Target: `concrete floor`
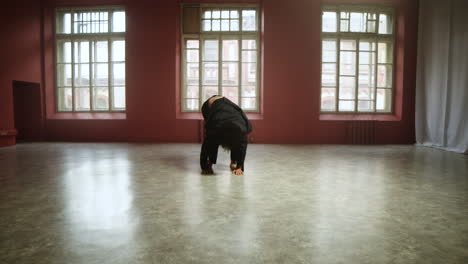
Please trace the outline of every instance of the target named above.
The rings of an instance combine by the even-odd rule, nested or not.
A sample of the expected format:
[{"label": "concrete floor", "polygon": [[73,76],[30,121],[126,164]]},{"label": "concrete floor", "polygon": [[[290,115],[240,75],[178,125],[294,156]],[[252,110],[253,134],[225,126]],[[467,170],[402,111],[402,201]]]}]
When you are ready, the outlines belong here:
[{"label": "concrete floor", "polygon": [[215,176],[200,176],[198,161],[200,144],[95,144],[35,143],[0,149],[0,263],[100,263],[321,263],[425,263],[468,263],[468,156],[433,149],[410,146],[258,145],[249,145],[245,176],[231,176],[229,169],[229,155],[221,150]]}]

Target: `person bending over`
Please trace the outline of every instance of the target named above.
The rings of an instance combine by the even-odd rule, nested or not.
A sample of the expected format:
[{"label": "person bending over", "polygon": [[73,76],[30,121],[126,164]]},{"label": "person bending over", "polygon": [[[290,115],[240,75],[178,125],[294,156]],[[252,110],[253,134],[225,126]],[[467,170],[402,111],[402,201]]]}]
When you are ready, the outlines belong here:
[{"label": "person bending over", "polygon": [[205,122],[205,133],[202,145],[200,157],[200,165],[202,170],[202,174],[213,174],[212,164],[216,164],[218,149],[220,144],[225,150],[230,150],[231,162],[230,167],[233,173],[237,175],[242,175],[244,171],[244,162],[246,154],[247,144],[247,136],[252,130],[252,125],[241,108],[228,99],[222,96],[216,95],[208,99],[202,106],[202,112]]}]

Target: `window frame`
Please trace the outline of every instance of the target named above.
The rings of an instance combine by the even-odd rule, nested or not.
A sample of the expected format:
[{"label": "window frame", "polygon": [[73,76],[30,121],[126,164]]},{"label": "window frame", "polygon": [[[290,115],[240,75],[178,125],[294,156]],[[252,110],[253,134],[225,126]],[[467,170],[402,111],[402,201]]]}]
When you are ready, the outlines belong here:
[{"label": "window frame", "polygon": [[[397,17],[395,8],[386,6],[372,5],[358,5],[350,4],[348,5],[321,5],[320,33],[321,35],[320,42],[320,87],[319,102],[318,106],[320,115],[355,115],[364,116],[368,115],[372,116],[377,115],[395,115],[396,91],[396,76],[395,65],[397,61],[396,47],[397,31],[396,25]],[[372,40],[376,45],[375,49],[374,72],[374,88],[373,111],[359,111],[358,105],[359,99],[358,93],[359,91],[359,55],[361,51],[359,45],[361,40]],[[339,105],[340,75],[340,55],[342,50],[340,46],[341,39],[355,40],[356,45],[355,66],[355,90],[354,99],[344,100],[345,101],[354,101],[354,111],[339,111]],[[324,63],[323,58],[323,41],[328,40],[336,41],[336,72],[335,81],[336,85],[335,100],[335,111],[324,111],[322,108],[322,95],[324,86],[322,82],[323,76],[322,68]],[[376,13],[375,26],[375,33],[369,32],[359,32],[351,31],[351,27],[350,18],[348,18],[348,32],[341,32],[341,12],[347,12]],[[391,82],[392,84],[390,88],[378,87],[378,65],[387,65],[391,64],[392,70]],[[385,111],[377,110],[377,89],[390,90],[391,94],[390,111]],[[392,56],[391,57],[391,63],[379,63],[378,50],[379,42],[384,42],[391,43]],[[323,32],[323,12],[336,12],[336,32]],[[391,34],[387,34],[379,33],[379,25],[380,13],[390,14],[392,18],[391,24],[392,30]]]},{"label": "window frame", "polygon": [[[124,61],[112,61],[112,43],[115,41],[124,41],[126,50],[127,14],[125,6],[117,5],[104,5],[102,6],[59,7],[54,8],[53,38],[54,44],[53,49],[54,71],[54,92],[55,112],[60,114],[75,113],[79,114],[108,113],[125,113],[127,107],[126,100],[123,108],[114,107],[114,102],[113,93],[115,87],[125,87],[125,101],[127,88],[125,76],[125,83],[122,85],[113,85],[113,64],[125,64],[125,74],[126,76],[126,51]],[[89,84],[86,89],[89,89],[89,99],[90,101],[89,110],[78,110],[75,104],[75,90],[80,88],[75,87],[75,66],[82,64],[75,61],[74,55],[75,44],[81,41],[87,42],[89,46]],[[100,11],[108,11],[108,32],[104,33],[74,33],[74,13],[79,12],[97,12]],[[93,85],[94,79],[93,77],[97,71],[93,69],[94,65],[107,63],[107,70],[108,82],[107,86],[108,92],[108,109],[99,110],[95,108],[94,95],[94,87],[106,87]],[[66,88],[71,88],[72,92],[71,99],[72,99],[71,110],[60,110],[60,103],[59,88],[65,88],[59,86],[59,64],[70,64],[71,70],[71,86]],[[107,41],[107,62],[98,62],[91,59],[93,46],[99,41]],[[112,32],[113,26],[113,12],[125,12],[125,31],[121,32]],[[70,41],[70,62],[58,62],[59,43],[62,41]],[[70,12],[70,33],[58,33],[59,13],[65,13]]]},{"label": "window frame", "polygon": [[[217,84],[218,94],[222,95],[223,68],[222,47],[223,40],[230,40],[228,39],[238,40],[238,60],[234,63],[238,63],[238,85],[237,83],[239,105],[242,109],[242,98],[255,98],[255,109],[243,109],[244,112],[253,113],[260,113],[261,93],[261,62],[262,46],[260,33],[261,29],[260,8],[260,4],[181,4],[181,38],[180,43],[181,47],[180,88],[180,112],[185,114],[192,113],[200,113],[202,104],[204,103],[203,92],[203,75],[203,41],[212,39],[218,41],[218,77]],[[246,64],[242,60],[242,41],[243,39],[256,40],[256,78],[255,97],[242,97],[242,64]],[[235,31],[203,31],[203,11],[207,9],[218,10],[226,9],[239,11],[239,30]],[[198,98],[191,98],[187,97],[187,52],[186,40],[198,40],[199,45],[198,50]],[[183,11],[184,7],[195,7],[199,9],[199,33],[184,33],[182,26],[184,21]],[[255,10],[256,31],[242,31],[242,10]],[[186,99],[198,99],[198,109],[191,110],[186,107]]]}]

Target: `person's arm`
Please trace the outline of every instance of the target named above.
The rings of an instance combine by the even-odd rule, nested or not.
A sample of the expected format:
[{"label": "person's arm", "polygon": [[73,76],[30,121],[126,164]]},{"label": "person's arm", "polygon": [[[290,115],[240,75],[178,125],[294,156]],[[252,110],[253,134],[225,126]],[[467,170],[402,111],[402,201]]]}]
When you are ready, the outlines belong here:
[{"label": "person's arm", "polygon": [[209,137],[205,137],[203,141],[203,142],[200,155],[200,164],[202,171],[202,173],[207,174],[213,174],[212,165],[216,163],[218,145],[213,142]]},{"label": "person's arm", "polygon": [[247,145],[247,136],[243,136],[241,143],[236,149],[232,149],[231,152],[231,159],[232,161],[236,162],[237,167],[233,169],[233,172],[237,171],[240,169],[242,173],[244,170],[244,163],[246,155]]}]

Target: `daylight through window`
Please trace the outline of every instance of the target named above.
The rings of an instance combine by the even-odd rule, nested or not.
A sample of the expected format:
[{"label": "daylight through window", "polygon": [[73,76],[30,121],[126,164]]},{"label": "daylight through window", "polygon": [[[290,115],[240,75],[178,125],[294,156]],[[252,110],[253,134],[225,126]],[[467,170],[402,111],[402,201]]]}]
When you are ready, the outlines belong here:
[{"label": "daylight through window", "polygon": [[125,111],[125,11],[121,8],[94,8],[90,9],[78,8],[76,9],[57,9],[56,14],[56,30],[55,34],[56,46],[56,88],[57,108],[58,112],[66,112]]},{"label": "daylight through window", "polygon": [[321,112],[347,112],[370,113],[380,112],[387,113],[392,112],[393,99],[393,56],[394,37],[393,14],[392,9],[369,7],[326,6],[322,10],[322,43]]},{"label": "daylight through window", "polygon": [[[258,96],[259,82],[259,73],[260,65],[258,11],[256,6],[229,7],[225,6],[189,6],[184,8],[182,46],[183,44],[182,67],[182,111],[199,111],[203,102],[213,95],[223,95],[247,111],[258,111],[259,100]],[[195,26],[186,22],[196,20]]]}]

